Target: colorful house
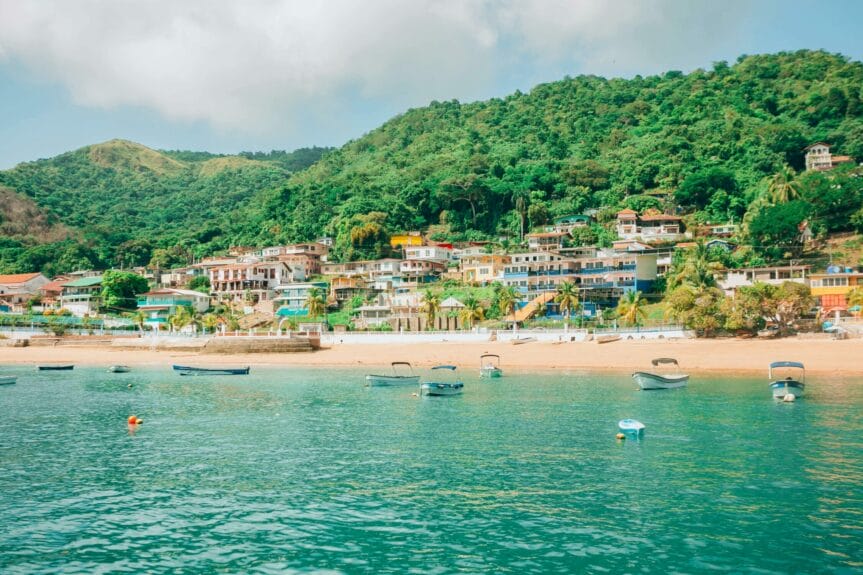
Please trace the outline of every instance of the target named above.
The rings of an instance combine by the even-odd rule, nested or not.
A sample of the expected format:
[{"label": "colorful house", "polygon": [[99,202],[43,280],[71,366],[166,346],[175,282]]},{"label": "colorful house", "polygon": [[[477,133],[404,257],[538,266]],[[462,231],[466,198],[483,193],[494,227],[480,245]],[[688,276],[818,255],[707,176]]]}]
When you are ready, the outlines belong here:
[{"label": "colorful house", "polygon": [[616,231],[620,239],[629,239],[645,241],[677,241],[683,237],[682,217],[668,214],[646,213],[640,216],[632,209],[624,209],[617,213]]},{"label": "colorful house", "polygon": [[863,272],[856,271],[852,268],[848,267],[830,266],[826,273],[813,274],[809,275],[811,292],[821,310],[823,316],[848,310],[847,294],[856,287],[863,286]]},{"label": "colorful house", "polygon": [[274,301],[276,309],[276,315],[284,317],[299,316],[304,316],[308,315],[307,301],[311,290],[318,289],[326,300],[328,284],[324,282],[311,282],[309,283],[290,283],[281,285],[276,288],[277,296]]},{"label": "colorful house", "polygon": [[418,231],[403,232],[405,233],[393,234],[390,238],[390,244],[393,249],[400,249],[413,246],[420,246],[424,245],[422,234]]},{"label": "colorful house", "polygon": [[144,324],[152,326],[167,323],[169,317],[175,314],[181,306],[185,306],[193,313],[202,313],[208,310],[210,306],[208,295],[197,291],[172,288],[162,288],[138,295],[138,309],[145,314]]}]

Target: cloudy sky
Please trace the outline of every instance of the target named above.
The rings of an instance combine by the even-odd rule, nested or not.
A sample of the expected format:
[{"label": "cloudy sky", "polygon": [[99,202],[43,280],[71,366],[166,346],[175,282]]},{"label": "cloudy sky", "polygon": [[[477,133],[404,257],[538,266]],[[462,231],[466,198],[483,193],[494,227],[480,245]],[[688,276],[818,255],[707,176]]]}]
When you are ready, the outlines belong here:
[{"label": "cloudy sky", "polygon": [[847,0],[491,0],[0,0],[0,168],[117,137],[159,148],[231,152],[343,144],[407,108],[445,99],[468,101],[528,90],[535,84],[584,73],[619,76],[708,67],[716,60],[734,61],[738,55],[818,47],[863,60],[863,1]]}]

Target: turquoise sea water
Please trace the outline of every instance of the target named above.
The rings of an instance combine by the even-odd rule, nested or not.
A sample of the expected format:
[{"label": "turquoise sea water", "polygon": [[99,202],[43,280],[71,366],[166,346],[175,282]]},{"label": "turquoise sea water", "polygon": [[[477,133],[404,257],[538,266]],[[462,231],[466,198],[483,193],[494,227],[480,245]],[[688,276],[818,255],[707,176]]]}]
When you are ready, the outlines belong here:
[{"label": "turquoise sea water", "polygon": [[[628,376],[583,373],[510,374],[500,380],[479,380],[473,370],[463,373],[465,392],[462,397],[417,399],[410,388],[363,388],[361,371],[325,369],[254,369],[249,377],[182,378],[162,368],[113,375],[94,368],[43,374],[28,368],[8,368],[19,375],[19,384],[0,388],[0,573],[629,573],[753,572],[758,573],[863,573],[863,380],[811,378],[806,398],[791,405],[773,402],[764,379],[694,377],[688,389],[639,393]],[[615,441],[617,420],[633,416],[648,425],[643,441]],[[145,422],[132,434],[125,421],[133,413]]]}]

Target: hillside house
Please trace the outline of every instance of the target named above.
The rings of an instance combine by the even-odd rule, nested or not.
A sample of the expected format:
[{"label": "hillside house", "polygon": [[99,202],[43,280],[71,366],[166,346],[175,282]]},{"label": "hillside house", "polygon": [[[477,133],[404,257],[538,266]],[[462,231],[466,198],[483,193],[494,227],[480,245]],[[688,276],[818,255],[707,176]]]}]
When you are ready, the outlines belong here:
[{"label": "hillside house", "polygon": [[780,285],[785,282],[789,281],[808,286],[810,281],[809,274],[810,266],[798,265],[783,266],[761,267],[727,270],[724,276],[718,279],[718,286],[725,291],[727,295],[732,295],[742,287],[748,287],[758,283],[764,283],[772,285]]},{"label": "hillside house", "polygon": [[50,308],[59,307],[59,300],[62,293],[63,287],[64,284],[72,280],[71,276],[61,275],[55,277],[40,288],[40,295],[43,308]]},{"label": "hillside house", "polygon": [[390,240],[390,246],[394,249],[403,249],[408,247],[421,246],[425,244],[422,234],[418,231],[410,231],[391,235]]},{"label": "hillside house", "polygon": [[191,313],[204,313],[210,308],[210,299],[208,295],[197,291],[172,288],[161,288],[138,295],[138,309],[145,315],[144,324],[148,326],[157,327],[167,323],[170,317],[175,314],[180,307],[187,307]]},{"label": "hillside house", "polygon": [[843,312],[848,310],[847,295],[852,289],[863,285],[863,272],[857,271],[850,267],[830,266],[826,273],[811,274],[809,277],[811,292],[821,310],[822,318],[830,314]]},{"label": "hillside house", "polygon": [[327,282],[319,282],[303,283],[295,282],[281,285],[275,288],[277,295],[274,301],[277,316],[289,317],[294,316],[304,316],[308,315],[307,301],[310,293],[313,289],[318,289],[326,300],[328,288]]},{"label": "hillside house", "polygon": [[569,234],[576,228],[580,228],[589,227],[591,220],[591,216],[580,214],[575,214],[557,218],[553,221],[553,225],[550,231],[561,232]]},{"label": "hillside house", "polygon": [[211,268],[208,272],[211,284],[211,294],[219,301],[238,302],[247,300],[249,296],[257,301],[268,301],[273,299],[275,288],[280,285],[293,282],[294,278],[291,268],[283,262],[258,262],[243,264],[239,263]]},{"label": "hillside house", "polygon": [[22,311],[24,306],[31,300],[40,296],[40,289],[50,281],[40,273],[27,273],[21,274],[0,275],[0,311],[7,312],[17,312]]},{"label": "hillside house", "polygon": [[60,308],[67,310],[77,317],[82,317],[97,314],[101,305],[102,275],[97,276],[86,276],[71,280],[63,284],[58,303]]},{"label": "hillside house", "polygon": [[681,216],[665,214],[646,214],[639,216],[634,210],[624,209],[617,213],[617,223],[616,227],[619,238],[637,240],[648,242],[655,241],[679,241],[683,236],[683,228]]},{"label": "hillside house", "polygon": [[453,259],[453,250],[451,247],[439,246],[414,246],[404,248],[405,260],[425,260],[446,263]]},{"label": "hillside house", "polygon": [[550,232],[538,232],[527,234],[526,238],[528,242],[528,249],[532,251],[548,251],[561,249],[564,245],[565,240],[570,238],[569,233],[565,232],[554,231]]},{"label": "hillside house", "polygon": [[830,145],[823,142],[818,142],[805,148],[805,162],[806,170],[826,171],[832,169],[838,165],[844,163],[853,163],[854,159],[849,156],[833,155],[830,150]]},{"label": "hillside house", "polygon": [[506,265],[510,260],[509,256],[498,254],[493,254],[483,253],[478,255],[465,256],[461,259],[460,266],[460,270],[461,280],[466,283],[484,285],[488,284],[501,279]]}]

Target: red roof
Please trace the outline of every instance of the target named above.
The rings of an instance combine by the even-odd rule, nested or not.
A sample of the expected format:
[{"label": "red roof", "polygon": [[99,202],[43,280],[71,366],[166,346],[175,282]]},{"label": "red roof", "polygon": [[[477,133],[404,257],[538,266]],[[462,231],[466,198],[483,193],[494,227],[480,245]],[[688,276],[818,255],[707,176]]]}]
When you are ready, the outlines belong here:
[{"label": "red roof", "polygon": [[624,215],[629,215],[636,216],[637,214],[638,213],[633,210],[629,209],[623,209],[617,213],[617,216]]},{"label": "red roof", "polygon": [[38,273],[13,274],[5,275],[0,275],[0,284],[11,284],[24,283],[33,279],[37,277],[42,274]]}]

